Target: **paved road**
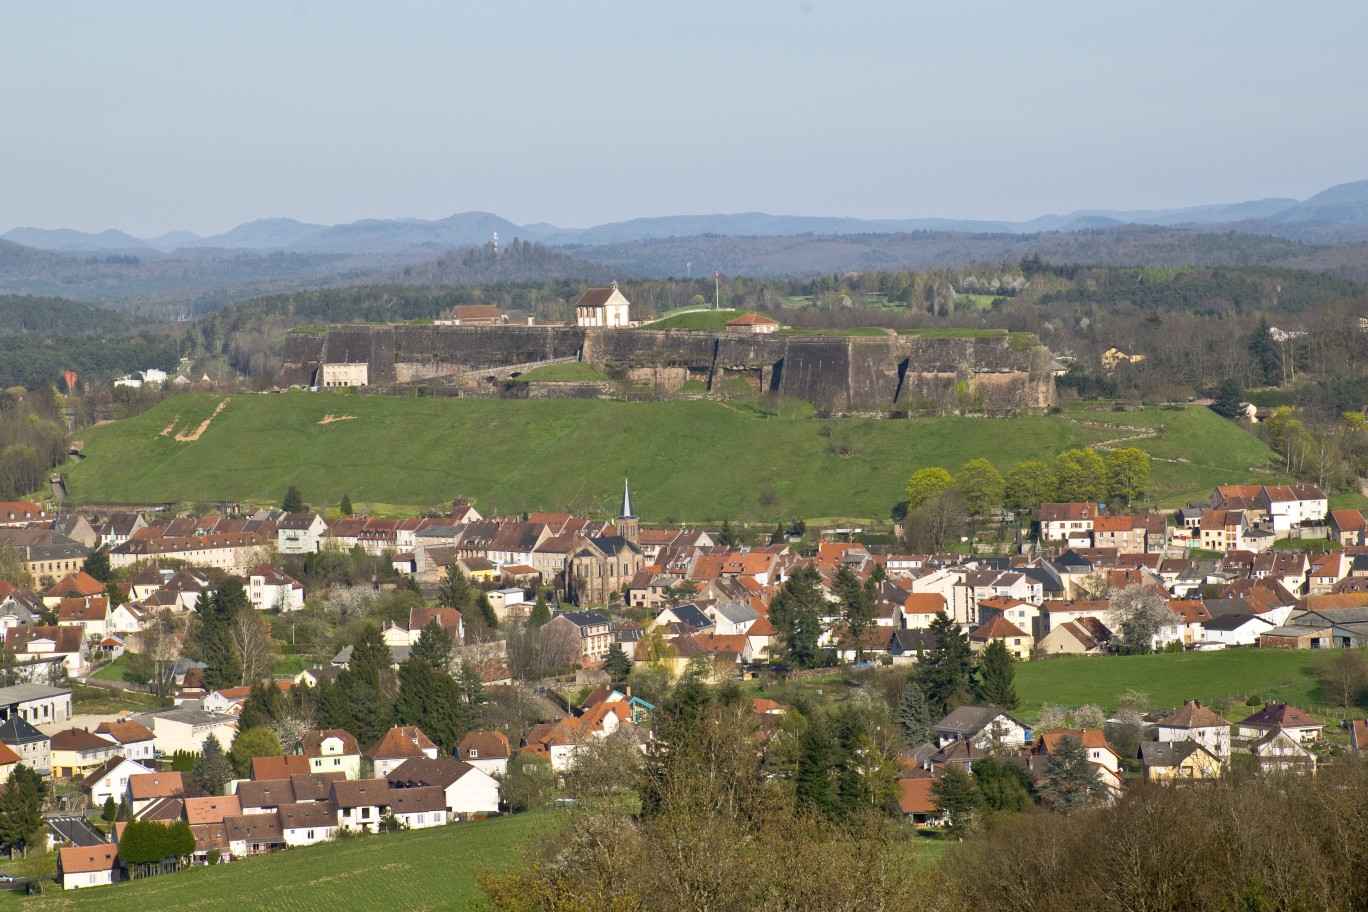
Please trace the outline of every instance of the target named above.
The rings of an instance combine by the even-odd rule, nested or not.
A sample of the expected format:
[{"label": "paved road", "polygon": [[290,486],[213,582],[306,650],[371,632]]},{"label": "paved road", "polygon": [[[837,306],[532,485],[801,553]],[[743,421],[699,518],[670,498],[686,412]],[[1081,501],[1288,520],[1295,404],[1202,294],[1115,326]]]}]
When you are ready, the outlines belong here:
[{"label": "paved road", "polygon": [[103,834],[83,817],[71,815],[64,815],[48,818],[47,823],[54,832],[74,845],[83,847],[105,844],[107,840]]}]

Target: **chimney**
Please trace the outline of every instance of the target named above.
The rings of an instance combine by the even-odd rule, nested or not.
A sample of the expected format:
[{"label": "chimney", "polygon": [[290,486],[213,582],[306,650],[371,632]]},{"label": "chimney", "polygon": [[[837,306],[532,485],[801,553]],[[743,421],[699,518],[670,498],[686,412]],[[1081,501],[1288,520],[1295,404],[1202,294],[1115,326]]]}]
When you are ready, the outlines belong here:
[{"label": "chimney", "polygon": [[625,690],[625,695],[629,700],[632,695],[632,689],[630,685],[628,685]]}]

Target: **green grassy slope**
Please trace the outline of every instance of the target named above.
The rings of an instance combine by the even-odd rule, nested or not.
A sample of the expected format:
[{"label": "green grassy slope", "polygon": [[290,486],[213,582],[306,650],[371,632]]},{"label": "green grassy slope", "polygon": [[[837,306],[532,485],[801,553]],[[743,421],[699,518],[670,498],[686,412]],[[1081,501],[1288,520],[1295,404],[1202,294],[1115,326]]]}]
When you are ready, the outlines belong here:
[{"label": "green grassy slope", "polygon": [[[967,418],[817,421],[800,417],[766,418],[744,403],[575,400],[436,400],[294,392],[282,395],[234,395],[195,442],[176,441],[212,415],[221,397],[201,394],[172,397],[142,416],[89,429],[84,433],[86,460],[66,467],[71,497],[88,502],[241,500],[273,503],[294,483],[316,507],[336,506],[344,493],[383,512],[451,500],[458,492],[474,497],[482,510],[614,510],[624,476],[631,480],[639,514],[653,522],[749,517],[769,522],[790,517],[886,518],[912,470],[931,464],[957,471],[969,459],[986,455],[1004,472],[1019,459],[1051,460],[1059,450],[1133,433],[1106,425],[1092,428],[1065,415],[998,420]],[[1164,414],[1168,436],[1137,441],[1140,447],[1195,453],[1193,463],[1155,462],[1157,498],[1208,497],[1211,484],[1252,479],[1249,467],[1269,458],[1262,444],[1203,409]]]},{"label": "green grassy slope", "polygon": [[540,835],[560,824],[556,813],[545,811],[335,843],[326,843],[128,883],[61,893],[24,904],[33,912],[96,910],[100,912],[143,912],[147,910],[193,909],[197,912],[316,912],[320,910],[351,910],[355,912],[408,912],[412,910],[464,910],[481,896],[474,882],[473,869],[507,866]]},{"label": "green grassy slope", "polygon": [[[1316,655],[1308,651],[1239,649],[1204,653],[1057,658],[1015,665],[1015,683],[1022,715],[1033,718],[1043,701],[1068,707],[1094,702],[1109,713],[1117,709],[1119,694],[1132,689],[1145,692],[1156,707],[1177,707],[1186,699],[1197,699],[1210,704],[1223,697],[1256,695],[1287,702],[1317,712],[1329,702],[1321,692],[1312,670]],[[1230,712],[1236,720],[1253,711],[1238,705]]]}]

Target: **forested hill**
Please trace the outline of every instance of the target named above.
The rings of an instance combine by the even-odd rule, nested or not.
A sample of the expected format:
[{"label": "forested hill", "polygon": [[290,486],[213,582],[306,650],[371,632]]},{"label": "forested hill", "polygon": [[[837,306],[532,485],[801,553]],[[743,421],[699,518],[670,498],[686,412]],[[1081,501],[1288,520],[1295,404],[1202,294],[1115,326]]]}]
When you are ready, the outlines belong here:
[{"label": "forested hill", "polygon": [[78,334],[122,335],[132,331],[146,321],[117,311],[91,307],[81,303],[59,298],[5,295],[0,295],[0,334]]},{"label": "forested hill", "polygon": [[605,283],[620,275],[620,271],[535,243],[527,243],[516,238],[510,243],[497,249],[492,243],[451,251],[434,260],[405,267],[394,272],[369,277],[379,282],[393,281],[403,284],[436,285],[463,285],[506,282],[578,279],[594,283]]}]

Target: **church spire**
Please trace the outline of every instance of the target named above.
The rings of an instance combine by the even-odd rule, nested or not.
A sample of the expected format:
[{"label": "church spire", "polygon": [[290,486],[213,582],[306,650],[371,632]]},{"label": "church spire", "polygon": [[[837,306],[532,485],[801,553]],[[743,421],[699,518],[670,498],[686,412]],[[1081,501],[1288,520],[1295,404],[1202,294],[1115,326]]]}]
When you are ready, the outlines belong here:
[{"label": "church spire", "polygon": [[636,518],[632,512],[631,497],[627,479],[624,477],[624,490],[620,514],[619,518],[623,518],[632,519]]}]

